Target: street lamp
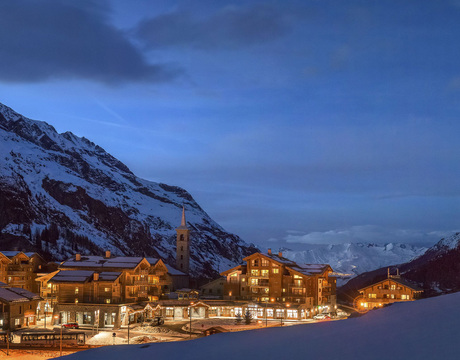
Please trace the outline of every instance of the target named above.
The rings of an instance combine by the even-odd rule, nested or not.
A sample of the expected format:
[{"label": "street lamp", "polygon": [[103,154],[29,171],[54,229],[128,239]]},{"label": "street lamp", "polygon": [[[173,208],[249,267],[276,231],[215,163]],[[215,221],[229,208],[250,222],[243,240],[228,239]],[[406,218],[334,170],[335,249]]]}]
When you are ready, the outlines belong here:
[{"label": "street lamp", "polygon": [[131,314],[127,313],[128,319],[128,343],[129,345],[130,335],[130,315]]},{"label": "street lamp", "polygon": [[[63,332],[62,334],[63,330],[63,325],[61,322],[60,327],[60,357],[62,357],[62,342]],[[57,320],[59,317],[58,315],[55,315],[54,318],[55,319]]]},{"label": "street lamp", "polygon": [[192,305],[194,305],[193,301],[192,303],[191,301],[189,308],[189,312],[190,324],[189,328],[190,340],[192,336],[192,309]]}]

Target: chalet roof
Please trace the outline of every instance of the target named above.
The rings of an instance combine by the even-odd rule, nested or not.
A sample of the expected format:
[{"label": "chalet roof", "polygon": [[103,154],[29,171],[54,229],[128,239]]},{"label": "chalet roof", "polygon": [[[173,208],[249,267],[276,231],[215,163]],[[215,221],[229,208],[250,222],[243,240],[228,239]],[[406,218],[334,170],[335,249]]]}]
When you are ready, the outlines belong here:
[{"label": "chalet roof", "polygon": [[84,283],[90,281],[95,271],[81,270],[61,270],[51,278],[48,282],[53,283]]},{"label": "chalet roof", "polygon": [[33,300],[39,300],[40,296],[23,289],[17,288],[1,287],[0,290],[0,300],[10,303],[23,302],[27,302]]},{"label": "chalet roof", "polygon": [[126,257],[120,256],[108,258],[101,256],[85,256],[81,255],[81,260],[77,261],[74,257],[67,260],[62,263],[60,267],[83,268],[114,268],[133,269],[145,258],[141,257]]},{"label": "chalet roof", "polygon": [[40,296],[27,290],[20,288],[13,287],[9,288],[6,288],[13,292],[17,293],[19,295],[27,298],[30,300],[39,300],[40,298]]},{"label": "chalet roof", "polygon": [[[21,253],[23,253],[22,251],[1,251],[2,254],[9,258],[12,258]],[[27,257],[29,257],[33,255],[35,253],[24,253]],[[27,254],[31,254],[32,255],[27,255]]]},{"label": "chalet roof", "polygon": [[239,265],[233,268],[232,268],[220,273],[220,275],[225,276],[230,273],[234,272],[235,271],[240,271],[243,273],[241,274],[246,274],[247,269],[247,265]]},{"label": "chalet roof", "polygon": [[417,285],[403,278],[391,277],[390,278],[386,278],[382,280],[369,285],[362,288],[358,290],[360,292],[368,288],[384,282],[389,280],[398,283],[411,289],[415,291],[420,292],[424,290]]},{"label": "chalet roof", "polygon": [[327,264],[299,264],[291,260],[276,254],[255,253],[251,255],[242,260],[248,261],[252,259],[250,258],[257,254],[261,255],[277,263],[306,276],[319,275],[330,269],[332,272],[332,268]]},{"label": "chalet roof", "polygon": [[114,281],[118,279],[121,275],[123,273],[119,272],[103,272],[99,273],[99,281]]},{"label": "chalet roof", "polygon": [[168,270],[168,274],[175,276],[179,276],[180,275],[186,276],[187,274],[176,269],[170,265],[169,264],[165,264]]}]

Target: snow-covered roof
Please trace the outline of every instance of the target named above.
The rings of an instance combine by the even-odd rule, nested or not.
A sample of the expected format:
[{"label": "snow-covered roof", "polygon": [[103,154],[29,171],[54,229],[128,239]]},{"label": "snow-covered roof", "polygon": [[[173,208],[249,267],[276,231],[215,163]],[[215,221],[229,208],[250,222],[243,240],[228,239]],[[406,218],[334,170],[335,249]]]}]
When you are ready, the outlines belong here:
[{"label": "snow-covered roof", "polygon": [[27,302],[31,300],[38,300],[40,299],[39,295],[35,294],[23,289],[17,288],[1,287],[0,290],[0,300],[2,300],[6,302]]},{"label": "snow-covered roof", "polygon": [[[11,258],[17,255],[23,251],[1,251],[2,254],[9,258]],[[28,253],[33,255],[35,253]],[[26,256],[30,257],[30,256],[26,254]]]},{"label": "snow-covered roof", "polygon": [[178,276],[176,275],[185,275],[183,276],[187,275],[185,273],[180,271],[176,269],[170,265],[169,264],[165,264],[166,268],[167,266],[168,274],[175,276],[174,275]]},{"label": "snow-covered roof", "polygon": [[49,280],[49,282],[54,283],[78,282],[83,283],[89,281],[94,273],[93,271],[81,270],[61,270]]},{"label": "snow-covered roof", "polygon": [[121,274],[121,272],[101,272],[99,275],[99,280],[102,281],[115,281]]},{"label": "snow-covered roof", "polygon": [[66,267],[79,268],[77,267],[86,268],[90,267],[93,268],[119,268],[134,269],[143,259],[143,257],[127,257],[119,256],[111,258],[106,258],[102,256],[84,256],[82,255],[80,260],[77,261],[74,257],[65,261],[61,265],[61,267]]}]

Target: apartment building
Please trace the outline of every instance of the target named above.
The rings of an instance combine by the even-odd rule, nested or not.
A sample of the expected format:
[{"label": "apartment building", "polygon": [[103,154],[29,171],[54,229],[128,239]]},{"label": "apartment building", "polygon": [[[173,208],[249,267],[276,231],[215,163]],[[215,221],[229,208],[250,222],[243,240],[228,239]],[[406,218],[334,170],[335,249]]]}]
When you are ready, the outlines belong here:
[{"label": "apartment building", "polygon": [[301,305],[307,310],[328,308],[330,310],[336,309],[336,278],[332,275],[333,271],[328,264],[298,264],[282,256],[281,252],[273,254],[270,249],[267,254],[255,253],[243,259],[246,263],[226,271],[220,274],[226,277],[226,282],[224,286],[224,300],[248,300],[259,303],[274,303],[289,304],[292,308]]},{"label": "apartment building", "polygon": [[405,301],[412,301],[417,299],[423,291],[420,287],[400,277],[398,269],[396,275],[390,275],[389,268],[388,271],[387,278],[381,281],[374,283],[359,290],[360,296],[355,299],[355,307],[361,311],[365,311],[371,309],[378,308],[391,303]]}]

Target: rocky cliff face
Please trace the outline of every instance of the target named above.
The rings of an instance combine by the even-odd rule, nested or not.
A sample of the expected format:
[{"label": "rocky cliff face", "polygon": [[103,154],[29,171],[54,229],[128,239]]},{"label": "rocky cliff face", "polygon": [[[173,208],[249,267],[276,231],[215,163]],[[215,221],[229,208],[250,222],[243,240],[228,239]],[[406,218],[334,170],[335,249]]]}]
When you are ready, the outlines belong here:
[{"label": "rocky cliff face", "polygon": [[87,139],[78,137],[69,132],[58,134],[53,127],[44,122],[28,119],[0,103],[0,247],[4,249],[14,247],[42,251],[57,259],[62,259],[77,252],[94,253],[109,250],[116,254],[160,256],[174,266],[175,251],[175,229],[180,223],[182,205],[186,207],[187,221],[192,235],[191,256],[191,267],[194,274],[212,276],[218,269],[222,270],[240,263],[243,257],[255,251],[255,246],[246,243],[237,236],[228,233],[208,216],[187,191],[178,187],[149,181],[136,177],[127,166]]}]

